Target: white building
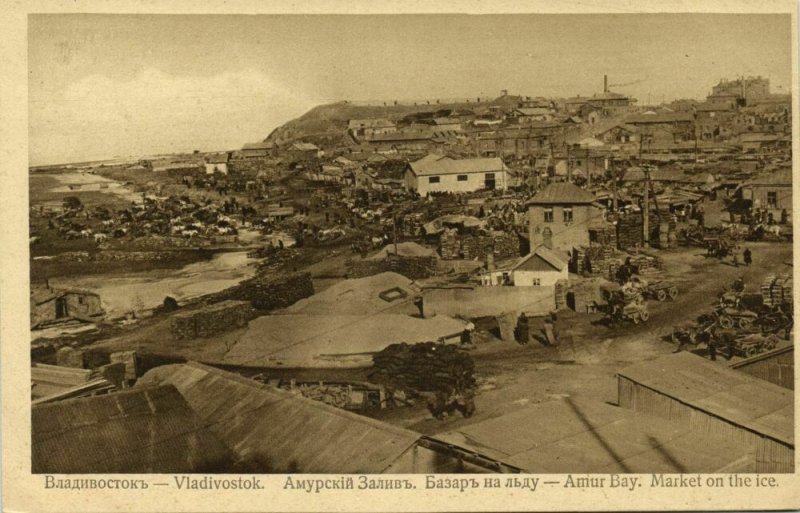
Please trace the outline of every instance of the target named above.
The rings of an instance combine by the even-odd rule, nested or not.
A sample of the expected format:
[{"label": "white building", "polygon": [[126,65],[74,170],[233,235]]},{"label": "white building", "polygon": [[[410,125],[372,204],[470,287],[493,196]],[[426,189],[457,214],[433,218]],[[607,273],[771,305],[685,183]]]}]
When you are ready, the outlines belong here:
[{"label": "white building", "polygon": [[228,174],[228,163],[229,157],[228,153],[223,153],[221,154],[207,155],[204,160],[206,174],[211,175],[215,173],[220,173],[226,175]]},{"label": "white building", "polygon": [[553,287],[558,280],[568,280],[568,266],[566,254],[541,246],[532,253],[522,258],[510,268],[488,272],[482,276],[482,284],[487,286],[506,285],[520,286]]},{"label": "white building", "polygon": [[423,197],[431,192],[443,192],[462,193],[471,192],[483,189],[506,189],[509,184],[509,174],[508,169],[500,158],[478,158],[457,160],[443,155],[431,154],[421,159],[408,164],[405,174],[405,185],[406,189],[415,191]]}]

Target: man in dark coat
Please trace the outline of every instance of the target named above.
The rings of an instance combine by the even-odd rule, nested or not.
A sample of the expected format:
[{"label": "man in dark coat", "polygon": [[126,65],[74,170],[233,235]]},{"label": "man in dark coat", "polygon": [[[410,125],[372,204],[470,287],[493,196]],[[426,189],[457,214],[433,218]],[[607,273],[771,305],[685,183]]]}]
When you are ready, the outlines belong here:
[{"label": "man in dark coat", "polygon": [[743,253],[743,259],[744,263],[746,266],[750,266],[752,262],[752,254],[749,248],[745,248],[744,252]]}]

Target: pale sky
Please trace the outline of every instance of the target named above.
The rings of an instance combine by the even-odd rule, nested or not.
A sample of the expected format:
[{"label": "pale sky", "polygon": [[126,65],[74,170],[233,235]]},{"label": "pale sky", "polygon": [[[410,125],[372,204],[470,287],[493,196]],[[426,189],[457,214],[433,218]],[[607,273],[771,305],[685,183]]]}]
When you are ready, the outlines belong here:
[{"label": "pale sky", "polygon": [[518,14],[513,15],[309,15],[287,16],[261,15],[30,15],[29,20],[29,121],[30,161],[34,165],[178,151],[235,149],[266,137],[272,129],[321,103],[348,100],[436,99],[499,95],[501,90],[528,96],[573,96],[602,92],[603,74],[608,74],[612,90],[636,96],[641,104],[686,97],[702,99],[719,79],[758,74],[770,78],[773,93],[791,92],[791,24],[789,15],[625,14],[612,15]]}]

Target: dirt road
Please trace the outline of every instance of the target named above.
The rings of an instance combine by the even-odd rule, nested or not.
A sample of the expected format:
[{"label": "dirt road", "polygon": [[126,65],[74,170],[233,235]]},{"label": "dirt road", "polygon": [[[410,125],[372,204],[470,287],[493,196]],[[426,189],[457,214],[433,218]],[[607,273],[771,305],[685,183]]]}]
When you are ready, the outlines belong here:
[{"label": "dirt road", "polygon": [[676,346],[662,338],[670,333],[676,324],[693,320],[701,313],[711,310],[723,286],[729,286],[738,276],[744,276],[748,292],[756,293],[765,276],[772,273],[790,273],[792,268],[784,264],[792,260],[791,244],[747,243],[753,254],[753,266],[739,268],[706,257],[702,248],[685,248],[657,253],[664,263],[665,271],[657,277],[675,282],[681,291],[677,300],[660,303],[651,300],[647,305],[652,315],[647,323],[638,325],[628,324],[612,329],[599,322],[602,316],[567,312],[560,315],[557,325],[562,343],[558,349],[532,344],[523,347],[514,342],[495,340],[484,345],[474,353],[479,381],[479,391],[476,399],[477,413],[468,420],[457,414],[442,421],[433,419],[422,404],[410,409],[380,412],[379,416],[387,421],[429,434],[438,433],[507,413],[524,406],[566,396],[580,396],[599,401],[615,403],[616,399],[616,372],[635,362],[651,359],[673,352]]}]

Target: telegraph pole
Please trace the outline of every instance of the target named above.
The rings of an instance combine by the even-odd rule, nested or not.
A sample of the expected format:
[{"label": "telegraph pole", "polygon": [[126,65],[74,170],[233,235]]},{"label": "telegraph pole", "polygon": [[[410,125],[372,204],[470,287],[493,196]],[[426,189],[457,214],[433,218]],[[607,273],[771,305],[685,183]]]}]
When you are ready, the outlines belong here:
[{"label": "telegraph pole", "polygon": [[649,247],[649,193],[650,179],[649,172],[643,168],[645,181],[643,200],[643,247]]},{"label": "telegraph pole", "polygon": [[398,243],[397,238],[398,240],[397,223],[397,214],[395,211],[393,214],[393,240],[395,255],[397,257],[399,257],[398,248]]},{"label": "telegraph pole", "polygon": [[569,144],[566,144],[567,166],[567,182],[572,182],[572,164],[570,154]]},{"label": "telegraph pole", "polygon": [[592,161],[594,164],[594,166],[589,165],[590,151],[587,147],[586,152],[586,167],[587,183],[587,187],[592,188],[592,167],[596,166],[597,161],[597,157],[592,157]]},{"label": "telegraph pole", "polygon": [[618,209],[617,181],[616,171],[615,167],[608,157],[605,161],[605,167],[607,171],[610,167],[611,172],[612,190],[613,197],[612,202],[612,210],[615,214]]}]

